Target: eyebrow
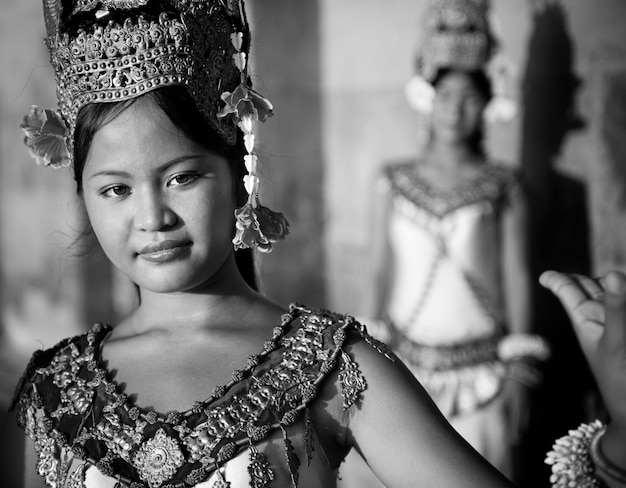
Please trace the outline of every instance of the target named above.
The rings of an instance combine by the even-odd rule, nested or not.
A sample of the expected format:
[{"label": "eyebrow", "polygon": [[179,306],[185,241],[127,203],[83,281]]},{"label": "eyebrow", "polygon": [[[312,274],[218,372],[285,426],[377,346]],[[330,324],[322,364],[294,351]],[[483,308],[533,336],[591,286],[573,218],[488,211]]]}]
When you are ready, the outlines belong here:
[{"label": "eyebrow", "polygon": [[[165,162],[156,168],[157,170],[162,171],[170,167],[175,165],[189,160],[200,159],[204,157],[204,155],[185,155]],[[89,180],[99,176],[113,176],[129,178],[131,175],[128,171],[114,170],[103,170],[93,174],[89,176]]]}]

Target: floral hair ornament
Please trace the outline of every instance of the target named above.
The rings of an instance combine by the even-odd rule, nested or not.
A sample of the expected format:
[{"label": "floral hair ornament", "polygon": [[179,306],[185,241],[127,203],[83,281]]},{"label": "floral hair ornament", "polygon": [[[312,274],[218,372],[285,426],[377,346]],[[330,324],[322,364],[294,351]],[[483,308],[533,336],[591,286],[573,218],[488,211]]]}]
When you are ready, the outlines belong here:
[{"label": "floral hair ornament", "polygon": [[24,143],[28,147],[29,153],[35,160],[38,164],[55,168],[65,167],[71,165],[71,160],[67,142],[69,135],[69,130],[57,110],[42,109],[35,105],[33,105],[29,114],[25,115],[22,123],[20,127],[25,133]]},{"label": "floral hair ornament", "polygon": [[411,108],[423,115],[428,115],[432,113],[435,96],[435,88],[421,75],[415,74],[408,82],[405,86],[405,96]]},{"label": "floral hair ornament", "polygon": [[247,154],[243,157],[248,174],[243,177],[244,186],[248,194],[247,202],[241,207],[235,210],[236,226],[236,232],[233,241],[235,249],[256,248],[261,252],[268,253],[272,251],[273,244],[284,239],[289,233],[289,224],[282,213],[275,212],[261,205],[259,197],[260,180],[257,174],[258,162],[258,157],[254,150],[255,141],[254,128],[258,121],[263,122],[273,114],[273,107],[270,101],[260,95],[247,84],[247,54],[241,51],[243,33],[237,32],[231,34],[231,41],[236,51],[233,55],[233,61],[241,73],[241,82],[232,92],[226,91],[220,97],[225,103],[223,109],[216,116],[220,118],[231,118],[242,131],[244,139],[244,144]]}]

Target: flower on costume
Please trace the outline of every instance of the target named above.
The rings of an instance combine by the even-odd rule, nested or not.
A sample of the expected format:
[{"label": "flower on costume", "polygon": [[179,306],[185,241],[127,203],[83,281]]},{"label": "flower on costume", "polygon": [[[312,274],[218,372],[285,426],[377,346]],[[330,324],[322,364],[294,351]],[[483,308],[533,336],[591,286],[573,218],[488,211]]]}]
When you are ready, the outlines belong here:
[{"label": "flower on costume", "polygon": [[226,91],[221,95],[221,99],[225,102],[225,106],[217,114],[218,117],[225,117],[232,114],[237,121],[239,125],[246,119],[256,122],[256,120],[263,122],[270,116],[273,115],[273,108],[272,103],[244,83],[240,83],[233,92]]},{"label": "flower on costume", "polygon": [[42,109],[37,106],[33,105],[29,114],[25,115],[20,128],[24,131],[25,135],[24,143],[29,148],[29,153],[35,160],[40,165],[56,168],[68,166],[71,162],[67,141],[69,134],[69,130],[61,117],[57,111],[48,109]]},{"label": "flower on costume", "polygon": [[248,202],[242,207],[235,210],[236,224],[236,232],[232,242],[233,242],[235,249],[253,248],[255,247],[261,252],[271,252],[272,248],[272,244],[282,240],[289,234],[289,224],[282,213],[275,212],[261,205],[257,201],[256,206],[252,203]]}]

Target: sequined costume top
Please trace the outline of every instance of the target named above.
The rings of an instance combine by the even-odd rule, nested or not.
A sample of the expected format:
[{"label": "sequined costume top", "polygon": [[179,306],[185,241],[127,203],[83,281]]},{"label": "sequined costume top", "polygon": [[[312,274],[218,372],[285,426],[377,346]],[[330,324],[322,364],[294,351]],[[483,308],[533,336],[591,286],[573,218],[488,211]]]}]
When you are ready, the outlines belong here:
[{"label": "sequined costume top", "polygon": [[501,213],[520,180],[516,172],[503,166],[484,164],[476,178],[447,191],[436,190],[415,173],[414,162],[387,167],[384,182],[390,195],[388,238],[393,260],[391,285],[386,312],[389,336],[381,338],[390,343],[410,366],[444,413],[449,416],[474,409],[495,397],[501,387],[504,370],[496,359],[497,342],[504,330],[501,266]]},{"label": "sequined costume top", "polygon": [[247,365],[235,371],[227,384],[216,387],[209,397],[184,412],[173,411],[165,415],[137,406],[123,393],[102,362],[99,350],[111,331],[109,326],[97,325],[87,333],[64,341],[44,352],[35,353],[18,388],[13,407],[17,409],[18,422],[34,442],[37,458],[37,470],[51,487],[210,488],[284,486],[298,486],[304,488],[335,486],[336,466],[330,466],[316,435],[316,426],[309,408],[318,394],[318,387],[334,371],[344,409],[349,409],[366,387],[366,382],[357,365],[344,349],[347,340],[364,340],[381,351],[383,346],[368,336],[363,326],[350,317],[292,305],[259,353],[248,358]]}]

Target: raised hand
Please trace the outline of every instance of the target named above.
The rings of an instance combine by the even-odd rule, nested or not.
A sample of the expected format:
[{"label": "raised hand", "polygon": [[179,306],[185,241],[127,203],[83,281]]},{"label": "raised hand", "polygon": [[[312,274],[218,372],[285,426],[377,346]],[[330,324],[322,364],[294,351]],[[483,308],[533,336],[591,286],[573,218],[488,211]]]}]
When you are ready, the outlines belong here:
[{"label": "raised hand", "polygon": [[611,419],[603,444],[606,454],[617,464],[626,469],[626,275],[616,271],[609,272],[604,278],[592,279],[586,276],[547,271],[540,276],[540,284],[551,290],[559,299],[567,312],[574,327],[576,334],[598,384]]}]

